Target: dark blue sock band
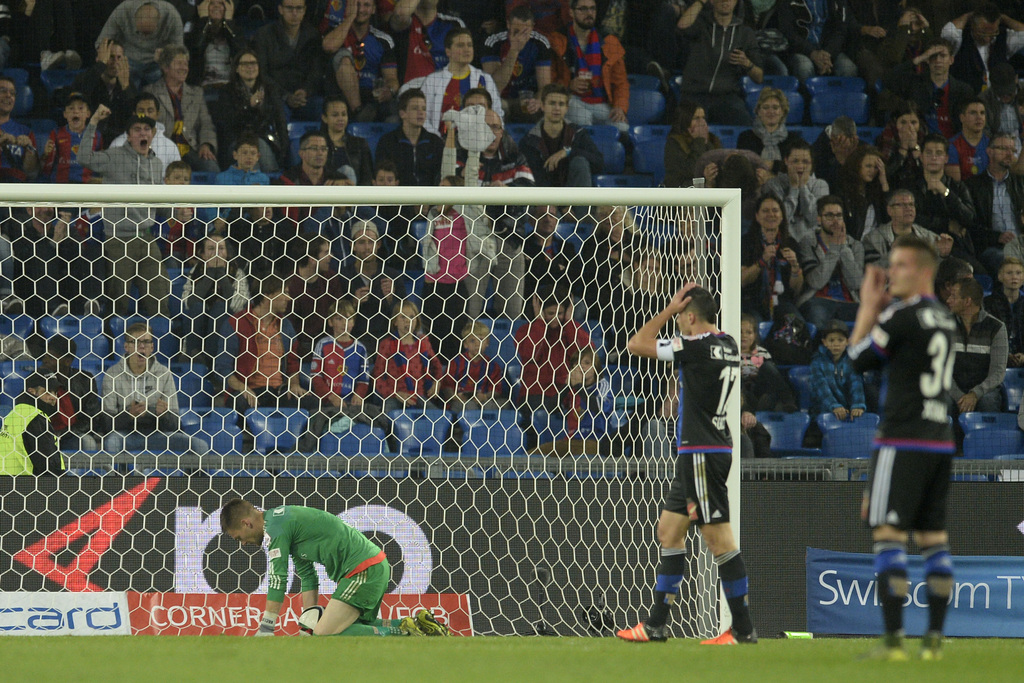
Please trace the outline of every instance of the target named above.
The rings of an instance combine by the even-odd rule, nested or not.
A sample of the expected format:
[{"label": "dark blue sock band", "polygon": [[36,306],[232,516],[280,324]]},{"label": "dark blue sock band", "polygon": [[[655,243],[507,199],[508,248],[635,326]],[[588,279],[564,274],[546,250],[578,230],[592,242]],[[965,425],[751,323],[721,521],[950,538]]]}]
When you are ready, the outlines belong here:
[{"label": "dark blue sock band", "polygon": [[922,556],[924,560],[924,568],[926,576],[939,576],[948,577],[953,575],[953,565],[948,544],[939,544],[922,550]]}]

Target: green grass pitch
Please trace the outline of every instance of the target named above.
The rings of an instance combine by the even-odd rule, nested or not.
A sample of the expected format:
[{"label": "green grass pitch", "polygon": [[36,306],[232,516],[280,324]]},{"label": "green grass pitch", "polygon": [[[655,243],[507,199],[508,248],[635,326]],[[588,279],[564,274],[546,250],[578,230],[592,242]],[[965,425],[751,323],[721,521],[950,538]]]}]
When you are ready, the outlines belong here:
[{"label": "green grass pitch", "polygon": [[[633,644],[609,638],[359,638],[119,637],[0,637],[3,659],[1,681],[173,681],[177,682],[334,681],[438,683],[489,681],[638,681],[645,683],[710,680],[758,683],[768,681],[829,683],[847,681],[859,683],[928,681],[995,682],[1023,680],[1024,648],[1019,640],[957,639],[948,641],[943,662],[858,662],[856,658],[875,644],[867,639],[763,640],[756,646],[718,647],[700,646],[696,641],[676,640],[665,643]],[[909,651],[915,653],[918,642],[910,640]]]}]

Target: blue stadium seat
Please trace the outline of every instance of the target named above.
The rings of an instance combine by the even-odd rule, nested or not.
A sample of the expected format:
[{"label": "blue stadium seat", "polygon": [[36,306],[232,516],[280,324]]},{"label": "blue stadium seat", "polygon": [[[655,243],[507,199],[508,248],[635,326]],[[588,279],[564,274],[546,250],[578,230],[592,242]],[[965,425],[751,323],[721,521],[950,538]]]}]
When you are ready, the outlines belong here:
[{"label": "blue stadium seat", "polygon": [[23,119],[22,123],[30,128],[35,136],[38,146],[44,147],[49,136],[50,132],[58,128],[56,121],[48,118]]},{"label": "blue stadium seat", "polygon": [[883,132],[884,128],[880,127],[862,126],[858,126],[857,130],[858,138],[859,139],[867,144],[875,145],[878,138]]},{"label": "blue stadium seat", "polygon": [[79,360],[88,359],[105,359],[109,354],[110,347],[109,340],[103,331],[103,320],[97,316],[85,316],[81,317],[68,315],[60,318],[55,318],[48,316],[40,319],[39,324],[40,331],[47,339],[57,334],[64,336],[72,340],[76,346],[76,356]]},{"label": "blue stadium seat", "polygon": [[788,378],[791,385],[796,393],[798,401],[798,405],[801,410],[806,410],[810,409],[811,397],[810,383],[811,379],[809,366],[794,366],[789,369]]},{"label": "blue stadium seat", "polygon": [[0,404],[8,410],[13,406],[15,401],[25,391],[25,382],[26,376],[16,372],[1,376],[0,377]]},{"label": "blue stadium seat", "polygon": [[634,150],[633,160],[634,170],[638,173],[652,175],[656,186],[661,185],[664,181],[665,175],[664,158],[666,138],[654,138],[637,144]]},{"label": "blue stadium seat", "polygon": [[606,174],[622,174],[625,168],[625,147],[616,139],[598,138],[594,138],[594,142],[600,151],[603,157],[602,173]]},{"label": "blue stadium seat", "polygon": [[210,172],[193,171],[191,175],[191,185],[213,185],[215,182],[216,173]]},{"label": "blue stadium seat", "polygon": [[189,409],[201,414],[208,412],[212,407],[213,391],[207,384],[203,375],[196,372],[188,372],[180,374],[174,374],[175,385],[177,389],[179,406],[182,410]]},{"label": "blue stadium seat", "polygon": [[870,113],[868,95],[864,93],[836,92],[832,93],[825,93],[815,96],[810,102],[810,116],[813,124],[830,125],[838,116],[845,115],[853,119],[858,125],[867,123]]},{"label": "blue stadium seat", "polygon": [[644,124],[630,127],[629,136],[635,145],[648,140],[658,138],[665,139],[669,135],[672,126],[667,124]]},{"label": "blue stadium seat", "polygon": [[866,84],[863,79],[856,77],[817,76],[805,79],[804,86],[814,99],[820,94],[841,93],[864,93],[866,89]]},{"label": "blue stadium seat", "polygon": [[785,92],[797,92],[799,87],[799,81],[795,76],[767,75],[766,73],[761,84],[755,82],[747,76],[742,77],[742,86],[745,93],[758,92],[765,87],[771,87],[776,88]]},{"label": "blue stadium seat", "polygon": [[369,147],[372,156],[375,157],[377,146],[381,137],[391,131],[397,128],[398,124],[394,123],[374,122],[354,122],[349,124],[348,134],[365,139]]},{"label": "blue stadium seat", "polygon": [[366,456],[374,456],[384,454],[390,454],[384,432],[380,429],[359,423],[353,423],[349,432],[343,433],[328,432],[320,437],[318,451],[321,455],[330,456],[336,455],[353,456],[359,455]]},{"label": "blue stadium seat", "polygon": [[966,412],[960,414],[958,419],[961,427],[965,433],[970,431],[994,429],[1017,429],[1017,414],[1006,413]]},{"label": "blue stadium seat", "polygon": [[772,324],[773,326],[773,321],[769,320],[760,322],[758,326],[758,334],[759,338],[763,341],[767,336],[771,330]]},{"label": "blue stadium seat", "polygon": [[30,86],[25,85],[17,88],[15,108],[11,114],[12,118],[20,119],[25,117],[34,110],[34,94]]},{"label": "blue stadium seat", "polygon": [[825,457],[854,459],[867,458],[871,456],[873,438],[880,419],[878,414],[866,413],[854,420],[840,421],[831,412],[817,416],[817,423],[823,434],[822,445],[822,453]]},{"label": "blue stadium seat", "polygon": [[635,88],[639,90],[648,90],[659,91],[661,82],[657,76],[642,74],[629,74],[627,77],[631,91]]},{"label": "blue stadium seat", "polygon": [[481,411],[464,411],[460,418],[463,429],[464,441],[461,452],[463,457],[489,457],[519,455],[523,454],[523,433],[518,423],[518,414],[514,409],[499,411],[495,410]]},{"label": "blue stadium seat", "polygon": [[964,431],[963,453],[965,458],[984,459],[989,459],[999,456],[1024,453],[1024,433],[1014,424],[1012,428],[1000,426]]},{"label": "blue stadium seat", "polygon": [[591,226],[586,223],[565,222],[556,224],[555,236],[559,239],[571,245],[576,253],[579,253],[584,240],[590,233]]},{"label": "blue stadium seat", "polygon": [[29,73],[26,69],[14,67],[8,67],[0,70],[0,74],[13,80],[17,89],[27,85],[29,80]]},{"label": "blue stadium seat", "polygon": [[72,363],[72,367],[76,367],[86,373],[97,376],[104,371],[104,360],[93,357],[88,357],[90,358],[78,359]]},{"label": "blue stadium seat", "polygon": [[506,134],[510,136],[515,142],[520,143],[533,128],[536,124],[525,123],[523,124],[507,124],[504,126]]},{"label": "blue stadium seat", "polygon": [[34,320],[30,317],[26,315],[18,315],[12,316],[4,315],[0,315],[0,335],[15,336],[25,340],[31,333],[34,327]]},{"label": "blue stadium seat", "polygon": [[1007,403],[1007,410],[1015,414],[1018,412],[1024,393],[1024,368],[1008,368],[1004,376],[1003,385]]},{"label": "blue stadium seat", "polygon": [[771,436],[771,449],[774,455],[783,455],[776,451],[808,451],[804,453],[785,453],[784,455],[806,455],[811,453],[820,454],[816,449],[802,449],[803,439],[810,421],[808,414],[802,411],[792,413],[761,411],[756,413],[757,420],[764,426]]},{"label": "blue stadium seat", "polygon": [[245,414],[246,429],[254,436],[254,446],[257,451],[265,453],[275,450],[280,451],[291,451],[295,446],[299,438],[306,429],[308,414],[305,410],[293,408],[256,408],[248,410]]},{"label": "blue stadium seat", "polygon": [[352,135],[366,139],[374,138],[378,139],[382,136],[398,128],[399,124],[395,123],[379,122],[351,122],[348,127],[347,132]]},{"label": "blue stadium seat", "polygon": [[[784,91],[790,104],[790,108],[786,122],[788,124],[798,124],[803,120],[805,105],[803,97],[798,92],[792,91]],[[759,91],[747,93],[746,98],[746,103],[749,111],[753,114],[755,108],[759,97]]]},{"label": "blue stadium seat", "polygon": [[594,141],[605,141],[607,142],[619,140],[619,130],[614,125],[606,124],[594,124],[583,128]]},{"label": "blue stadium seat", "polygon": [[635,174],[633,175],[618,175],[603,174],[594,176],[593,180],[595,187],[618,187],[649,188],[654,186],[653,176]]},{"label": "blue stadium seat", "polygon": [[813,144],[824,131],[824,126],[787,126],[787,130],[799,133],[803,139],[810,144]]},{"label": "blue stadium seat", "polygon": [[666,109],[666,101],[661,92],[654,90],[631,89],[629,108],[627,115],[628,121],[632,126],[658,122],[664,117]]},{"label": "blue stadium seat", "polygon": [[723,148],[728,149],[734,149],[739,135],[743,130],[742,128],[727,126],[714,125],[709,127],[709,131],[717,136],[720,140]]},{"label": "blue stadium seat", "polygon": [[148,322],[156,341],[155,355],[161,363],[168,365],[173,358],[177,356],[180,346],[180,341],[177,335],[173,334],[171,330],[171,322],[169,318],[158,316],[147,318],[140,316],[134,316],[127,318],[115,316],[110,319],[111,332],[115,339],[115,352],[117,356],[124,356],[124,330],[135,322]]},{"label": "blue stadium seat", "polygon": [[323,124],[321,121],[292,121],[287,124],[287,127],[289,138],[299,138],[308,131],[313,130],[319,130]]},{"label": "blue stadium seat", "polygon": [[535,411],[531,417],[532,426],[537,436],[538,445],[552,442],[564,437],[565,432],[564,420],[561,416],[550,414],[544,411]]},{"label": "blue stadium seat", "polygon": [[201,417],[201,422],[197,435],[211,445],[211,451],[216,454],[224,455],[241,453],[243,448],[242,437],[242,430],[239,424],[239,414],[231,408],[216,408]]},{"label": "blue stadium seat", "polygon": [[395,435],[400,444],[401,454],[408,457],[421,456],[439,457],[452,424],[451,414],[445,411],[429,409],[421,411],[410,411],[398,410],[388,413],[394,425]]},{"label": "blue stadium seat", "polygon": [[[58,90],[62,88],[70,88],[78,75],[85,70],[51,69],[41,72],[40,77],[43,84],[49,95],[53,95]],[[62,105],[64,103],[59,101],[56,104]]]},{"label": "blue stadium seat", "polygon": [[977,280],[982,286],[982,288],[986,296],[992,293],[993,285],[993,280],[989,275],[981,273],[974,273],[974,279]]}]

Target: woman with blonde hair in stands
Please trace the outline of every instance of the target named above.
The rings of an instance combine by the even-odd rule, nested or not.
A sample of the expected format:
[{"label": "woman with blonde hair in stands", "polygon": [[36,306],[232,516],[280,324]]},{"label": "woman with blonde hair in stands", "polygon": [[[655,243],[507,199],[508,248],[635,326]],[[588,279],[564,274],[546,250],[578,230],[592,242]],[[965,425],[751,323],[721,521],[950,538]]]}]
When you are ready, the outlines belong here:
[{"label": "woman with blonde hair in stands", "polygon": [[786,122],[790,109],[789,99],[781,90],[771,87],[766,87],[761,90],[754,112],[756,118],[752,128],[739,133],[736,148],[748,150],[760,155],[762,159],[771,163],[773,173],[783,172],[783,156],[788,145],[796,139],[801,139],[800,135],[787,129]]}]

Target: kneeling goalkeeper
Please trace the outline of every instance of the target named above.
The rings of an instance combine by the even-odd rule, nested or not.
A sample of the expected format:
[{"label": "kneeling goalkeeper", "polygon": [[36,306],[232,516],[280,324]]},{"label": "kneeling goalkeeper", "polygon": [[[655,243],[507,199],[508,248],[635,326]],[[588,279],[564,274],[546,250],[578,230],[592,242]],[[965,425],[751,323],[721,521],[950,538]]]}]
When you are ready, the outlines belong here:
[{"label": "kneeling goalkeeper", "polygon": [[[265,532],[269,537],[269,572],[266,609],[256,636],[273,636],[287,585],[289,555],[301,580],[303,613],[299,621],[302,630],[317,635],[372,636],[414,635],[439,636],[451,635],[449,629],[434,618],[430,611],[422,609],[413,617],[384,621],[379,618],[379,608],[390,578],[390,566],[382,549],[371,542],[359,531],[327,512],[301,506],[282,506],[262,512],[243,499],[232,499],[221,510],[221,531],[242,544],[262,544]],[[328,575],[338,586],[325,610],[318,606],[318,577],[313,563],[322,563]]]}]

